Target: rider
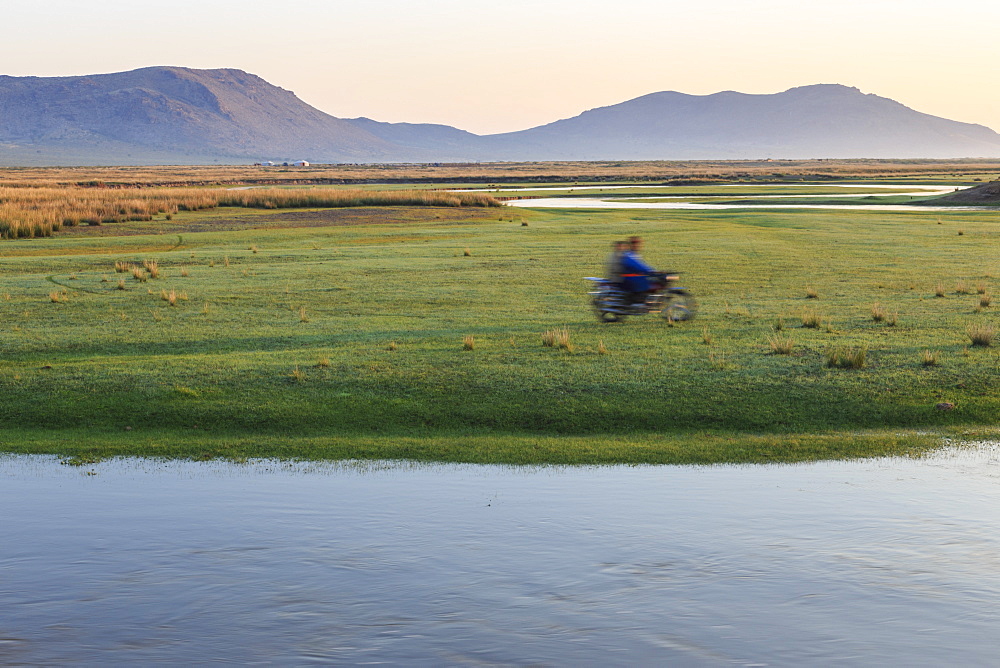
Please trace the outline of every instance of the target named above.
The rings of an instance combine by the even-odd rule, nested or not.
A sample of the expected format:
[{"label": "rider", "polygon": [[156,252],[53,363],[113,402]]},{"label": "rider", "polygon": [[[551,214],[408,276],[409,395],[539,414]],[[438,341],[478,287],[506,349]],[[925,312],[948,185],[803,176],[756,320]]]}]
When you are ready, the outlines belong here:
[{"label": "rider", "polygon": [[647,293],[662,287],[662,282],[657,276],[657,272],[643,261],[640,255],[643,243],[641,237],[633,236],[629,239],[629,248],[622,254],[620,262],[621,270],[621,276],[625,289],[632,293],[632,301],[637,302],[644,301]]}]

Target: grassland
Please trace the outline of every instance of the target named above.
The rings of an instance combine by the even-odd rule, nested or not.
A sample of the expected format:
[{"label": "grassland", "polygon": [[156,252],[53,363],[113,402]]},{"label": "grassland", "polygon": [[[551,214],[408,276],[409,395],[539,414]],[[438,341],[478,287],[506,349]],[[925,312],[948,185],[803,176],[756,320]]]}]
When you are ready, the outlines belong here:
[{"label": "grassland", "polygon": [[306,168],[237,166],[83,167],[48,168],[44,167],[0,168],[0,186],[23,187],[54,187],[77,186],[90,187],[272,185],[326,184],[331,185],[372,185],[382,189],[388,184],[512,184],[586,182],[643,182],[671,181],[690,182],[808,180],[855,178],[881,179],[931,177],[936,179],[993,180],[1000,176],[1000,160],[858,160],[624,161],[499,163],[364,164],[314,165]]},{"label": "grassland", "polygon": [[[106,456],[380,458],[513,463],[690,463],[788,461],[919,452],[962,434],[995,435],[1000,406],[998,345],[972,345],[971,329],[996,327],[999,304],[982,300],[1000,290],[999,217],[991,212],[882,213],[855,211],[545,211],[419,207],[363,207],[282,211],[227,208],[179,212],[172,217],[67,229],[55,237],[3,241],[0,252],[0,450],[55,453],[80,460]],[[589,311],[582,276],[600,274],[610,241],[633,234],[646,236],[648,261],[680,272],[702,304],[698,320],[671,326],[652,315],[601,325]],[[543,333],[556,329],[569,333],[570,347],[543,345]],[[832,363],[864,350],[862,367]]]}]

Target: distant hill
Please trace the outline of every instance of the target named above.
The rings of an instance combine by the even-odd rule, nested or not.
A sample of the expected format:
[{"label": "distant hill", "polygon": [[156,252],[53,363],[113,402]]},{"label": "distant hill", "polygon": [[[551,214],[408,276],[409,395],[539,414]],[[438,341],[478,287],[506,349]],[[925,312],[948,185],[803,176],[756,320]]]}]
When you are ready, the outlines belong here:
[{"label": "distant hill", "polygon": [[235,69],[200,70],[176,67],[150,67],[122,73],[53,78],[0,76],[0,161],[10,164],[4,154],[40,155],[47,163],[61,154],[76,158],[75,164],[121,164],[175,161],[184,163],[220,160],[275,159],[300,159],[330,161],[369,161],[395,158],[399,150],[353,124],[320,111],[302,102],[291,92],[272,85],[257,76]]},{"label": "distant hill", "polygon": [[519,132],[480,136],[445,125],[378,122],[367,118],[341,119],[313,108],[288,91],[236,69],[199,70],[179,67],[150,67],[128,72],[74,77],[0,77],[0,165],[208,163],[306,159],[312,162],[428,162],[526,160],[609,160],[811,158],[923,158],[1000,157],[1000,135],[984,126],[957,122],[917,112],[892,100],[834,84],[806,86],[771,95],[751,95],[729,91],[702,96],[671,92],[655,93]]},{"label": "distant hill", "polygon": [[874,158],[943,158],[1000,156],[1000,135],[985,126],[961,123],[917,112],[895,101],[841,85],[825,84],[795,88],[771,95],[752,95],[729,91],[702,96],[671,92],[654,93],[619,104],[587,111],[578,116],[523,131],[491,136],[486,139],[503,155],[517,154],[519,159],[551,159],[574,160],[627,159]]}]

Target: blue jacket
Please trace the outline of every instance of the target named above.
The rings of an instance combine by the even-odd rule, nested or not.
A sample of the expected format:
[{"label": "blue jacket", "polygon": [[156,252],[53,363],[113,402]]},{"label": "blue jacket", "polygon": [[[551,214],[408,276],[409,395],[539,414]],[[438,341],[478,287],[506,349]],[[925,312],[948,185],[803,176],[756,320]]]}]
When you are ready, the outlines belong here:
[{"label": "blue jacket", "polygon": [[635,251],[628,250],[623,253],[620,260],[622,281],[628,290],[637,292],[651,290],[653,287],[649,280],[649,276],[656,272],[655,270],[644,262]]}]

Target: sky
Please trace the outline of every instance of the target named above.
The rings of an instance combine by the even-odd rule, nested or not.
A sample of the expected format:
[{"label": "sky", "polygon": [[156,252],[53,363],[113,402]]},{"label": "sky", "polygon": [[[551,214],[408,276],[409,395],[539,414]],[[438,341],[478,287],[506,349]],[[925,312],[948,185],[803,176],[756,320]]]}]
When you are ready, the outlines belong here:
[{"label": "sky", "polygon": [[481,134],[525,129],[653,92],[670,90],[701,95],[727,90],[763,95],[814,83],[839,83],[889,98],[926,113],[1000,129],[1000,1],[958,0],[948,3],[919,0],[886,0],[806,2],[799,0],[620,0],[616,2],[589,0],[285,0],[281,2],[236,0],[45,0],[1,0],[4,20],[0,26],[0,74],[19,76],[62,76],[115,72],[156,65],[243,69],[295,93],[306,102],[341,119],[362,116],[389,122],[443,123]]}]

